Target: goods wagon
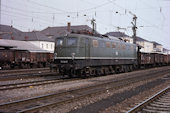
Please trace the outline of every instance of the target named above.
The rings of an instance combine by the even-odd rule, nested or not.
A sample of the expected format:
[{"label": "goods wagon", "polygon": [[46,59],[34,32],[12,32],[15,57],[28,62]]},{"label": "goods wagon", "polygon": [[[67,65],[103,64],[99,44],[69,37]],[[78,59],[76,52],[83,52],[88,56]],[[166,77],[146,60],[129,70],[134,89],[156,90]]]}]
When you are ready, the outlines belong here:
[{"label": "goods wagon", "polygon": [[15,61],[14,55],[12,54],[14,54],[13,51],[11,51],[4,49],[0,49],[0,67],[1,69],[3,65],[4,68],[10,68],[10,67],[13,62],[14,61]]},{"label": "goods wagon", "polygon": [[168,59],[168,55],[164,54],[163,57],[163,65],[168,65],[168,61],[169,63]]},{"label": "goods wagon", "polygon": [[153,66],[155,64],[155,60],[154,59],[155,55],[151,53],[141,53],[141,56],[138,58],[142,59],[140,61],[140,65],[139,63],[140,66],[149,67]]},{"label": "goods wagon", "polygon": [[40,67],[44,67],[50,64],[50,62],[54,59],[52,58],[53,54],[54,53],[38,52],[33,52],[22,50],[6,49],[0,49],[0,68],[2,69],[6,69],[17,68],[15,67],[20,68],[25,68]]},{"label": "goods wagon", "polygon": [[155,53],[153,53],[155,57],[155,65],[159,66],[163,64],[164,58],[163,54]]}]

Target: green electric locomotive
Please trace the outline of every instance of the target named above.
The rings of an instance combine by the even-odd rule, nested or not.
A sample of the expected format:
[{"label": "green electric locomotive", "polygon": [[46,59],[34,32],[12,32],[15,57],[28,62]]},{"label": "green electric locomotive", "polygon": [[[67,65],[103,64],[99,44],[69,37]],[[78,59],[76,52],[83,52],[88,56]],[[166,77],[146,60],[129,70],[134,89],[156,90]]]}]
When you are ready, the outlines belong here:
[{"label": "green electric locomotive", "polygon": [[137,51],[136,46],[135,44],[131,44],[118,39],[113,39],[106,37],[100,37],[92,36],[81,34],[69,34],[66,36],[56,38],[55,42],[54,63],[56,64],[57,68],[61,74],[65,75],[66,74],[70,76],[76,75],[77,76],[94,76],[107,74],[130,71],[134,69],[137,65]]}]

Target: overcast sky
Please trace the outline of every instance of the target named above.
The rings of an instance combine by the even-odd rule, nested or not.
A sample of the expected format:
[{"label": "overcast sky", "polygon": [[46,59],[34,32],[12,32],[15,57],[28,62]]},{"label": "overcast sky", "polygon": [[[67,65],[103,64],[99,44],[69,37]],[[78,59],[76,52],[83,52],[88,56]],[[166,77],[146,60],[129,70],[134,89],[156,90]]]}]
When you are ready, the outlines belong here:
[{"label": "overcast sky", "polygon": [[101,33],[111,32],[114,31],[118,31],[117,27],[122,27],[119,31],[124,32],[132,37],[132,26],[131,22],[132,22],[133,15],[128,12],[131,12],[137,16],[137,35],[141,37],[150,41],[155,41],[161,44],[166,48],[170,49],[170,7],[170,0],[92,0],[34,0],[1,0],[1,24],[11,25],[23,31],[41,30],[49,26],[66,26],[67,22],[71,22],[71,25],[88,25],[91,27],[91,20],[92,18],[96,19],[97,27],[97,31]]}]

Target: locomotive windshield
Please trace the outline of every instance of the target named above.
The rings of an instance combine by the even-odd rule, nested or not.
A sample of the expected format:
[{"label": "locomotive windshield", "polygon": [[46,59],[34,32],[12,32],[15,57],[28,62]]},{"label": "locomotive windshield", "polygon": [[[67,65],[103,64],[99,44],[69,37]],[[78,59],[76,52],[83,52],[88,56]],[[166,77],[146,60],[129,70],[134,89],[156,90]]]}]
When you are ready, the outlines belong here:
[{"label": "locomotive windshield", "polygon": [[56,46],[63,46],[64,39],[57,39],[56,42]]},{"label": "locomotive windshield", "polygon": [[74,37],[68,37],[66,38],[60,38],[56,39],[56,46],[76,46],[78,41],[77,42],[78,39]]}]

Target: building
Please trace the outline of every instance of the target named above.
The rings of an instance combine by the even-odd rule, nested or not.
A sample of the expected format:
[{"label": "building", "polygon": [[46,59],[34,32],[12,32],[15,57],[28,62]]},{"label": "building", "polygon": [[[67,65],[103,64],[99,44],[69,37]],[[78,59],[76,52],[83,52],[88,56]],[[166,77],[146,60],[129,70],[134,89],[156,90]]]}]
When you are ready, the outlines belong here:
[{"label": "building", "polygon": [[87,31],[92,32],[93,29],[90,27],[86,25],[78,25],[74,26],[68,26],[54,27],[49,27],[41,31],[40,32],[46,36],[50,38],[54,38],[66,35],[67,33],[76,32],[83,31]]},{"label": "building", "polygon": [[0,33],[1,31],[0,38],[1,39],[16,40],[23,41],[27,41],[40,48],[44,50],[46,50],[51,53],[55,52],[54,51],[54,39],[50,38],[46,36],[40,32],[39,31],[25,32],[20,31],[10,26],[5,25],[1,25],[0,28],[1,26]]},{"label": "building", "polygon": [[21,40],[27,41],[40,48],[44,50],[46,50],[50,52],[51,53],[55,52],[54,51],[54,47],[55,43],[54,45],[54,39],[52,38],[50,38],[41,33],[42,32],[37,31],[33,31],[31,32],[23,32],[21,35],[22,40],[21,38]]},{"label": "building", "polygon": [[136,44],[140,45],[142,48],[139,50],[142,52],[149,53],[153,52],[153,43],[140,37],[137,37],[137,39]]},{"label": "building", "polygon": [[163,54],[169,54],[170,52],[170,50],[169,50],[165,48],[163,48]]},{"label": "building", "polygon": [[154,41],[152,42],[153,44],[153,51],[156,52],[163,52],[163,46],[160,44]]},{"label": "building", "polygon": [[68,33],[73,32],[86,31],[92,32],[93,30],[93,29],[86,25],[82,25],[70,26],[70,23],[69,26],[55,27],[49,27],[41,31],[24,32],[23,32],[12,27],[13,26],[1,25],[0,28],[1,28],[0,31],[1,32],[0,37],[2,39],[14,40],[27,41],[40,48],[44,50],[46,50],[50,52],[51,53],[55,52],[54,51],[55,42],[55,38],[58,37],[66,35]]},{"label": "building", "polygon": [[16,50],[24,50],[32,52],[49,52],[47,51],[42,49],[34,45],[27,41],[12,40],[4,39],[0,39],[0,48],[10,48]]},{"label": "building", "polygon": [[0,23],[0,35],[9,34],[16,33],[18,33],[23,32],[19,30],[13,27],[14,26],[2,25]]},{"label": "building", "polygon": [[[147,52],[145,53],[152,52],[153,52],[153,43],[140,37],[135,37],[137,38],[136,43],[137,44],[141,47],[140,51],[143,52]],[[124,33],[120,32],[108,32],[110,33],[106,33],[106,35],[111,36],[113,36],[123,40],[130,43],[133,43],[133,38],[129,36]]]}]

